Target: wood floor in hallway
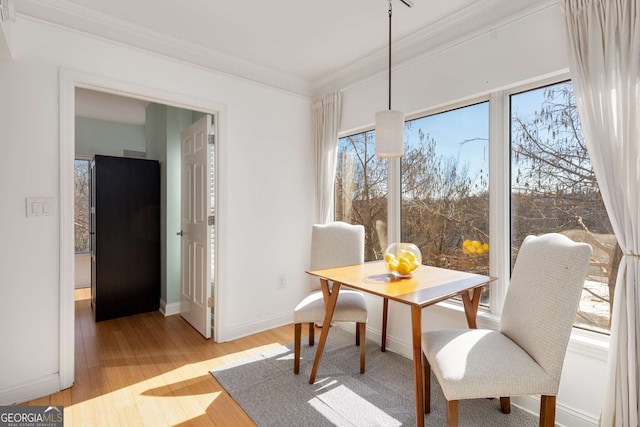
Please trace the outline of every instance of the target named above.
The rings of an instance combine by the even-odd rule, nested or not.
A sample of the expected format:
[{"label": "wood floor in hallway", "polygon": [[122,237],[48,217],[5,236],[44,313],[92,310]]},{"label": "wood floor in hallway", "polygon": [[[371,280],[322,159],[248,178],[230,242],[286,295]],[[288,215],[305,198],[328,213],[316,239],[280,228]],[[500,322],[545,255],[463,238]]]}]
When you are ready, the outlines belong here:
[{"label": "wood floor in hallway", "polygon": [[89,426],[93,427],[108,426],[251,426],[256,425],[208,372],[212,368],[273,346],[287,344],[293,341],[293,325],[284,326],[230,342],[220,343],[205,339],[178,315],[165,317],[159,311],[95,323],[90,306],[90,288],[76,290],[75,315],[75,382],[73,387],[49,396],[23,403],[27,405],[41,405],[64,406],[65,427]]}]

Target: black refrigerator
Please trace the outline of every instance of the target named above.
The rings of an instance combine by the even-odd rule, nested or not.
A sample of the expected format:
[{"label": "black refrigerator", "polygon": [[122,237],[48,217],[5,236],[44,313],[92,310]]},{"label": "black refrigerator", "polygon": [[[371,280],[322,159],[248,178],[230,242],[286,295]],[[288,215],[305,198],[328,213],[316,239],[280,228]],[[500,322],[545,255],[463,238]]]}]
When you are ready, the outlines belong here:
[{"label": "black refrigerator", "polygon": [[96,322],[158,310],[160,303],[160,171],[158,161],[96,155],[91,163],[91,272],[92,306]]}]

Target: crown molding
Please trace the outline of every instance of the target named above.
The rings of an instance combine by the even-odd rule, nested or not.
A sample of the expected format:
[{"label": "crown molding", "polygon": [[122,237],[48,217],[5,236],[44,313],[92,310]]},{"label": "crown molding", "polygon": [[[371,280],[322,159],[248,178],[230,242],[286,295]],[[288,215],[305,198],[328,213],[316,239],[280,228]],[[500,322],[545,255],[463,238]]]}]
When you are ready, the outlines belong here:
[{"label": "crown molding", "polygon": [[[306,97],[318,96],[333,90],[342,90],[380,77],[387,69],[387,46],[371,54],[346,65],[315,81],[309,81],[277,71],[155,31],[125,21],[66,0],[21,0],[18,5],[18,14],[73,30],[92,35],[98,38],[135,47],[223,74],[272,87]],[[557,6],[557,0],[484,0],[475,3],[450,16],[424,28],[394,43],[393,69],[398,69],[448,48],[472,39],[521,18],[552,6]]]},{"label": "crown molding", "polygon": [[[557,6],[557,0],[485,0],[477,2],[461,11],[420,30],[398,41],[393,44],[394,56],[393,60],[394,64],[393,69],[399,69],[424,58],[469,40],[552,6]],[[345,66],[314,83],[313,92],[315,96],[334,90],[342,90],[358,84],[362,84],[379,77],[387,72],[388,51],[386,47],[374,53]]]},{"label": "crown molding", "polygon": [[128,22],[77,4],[64,0],[21,0],[18,10],[19,15],[91,35],[103,39],[138,48],[195,65],[224,74],[273,87],[307,97],[311,95],[311,84],[301,79],[210,49],[155,31]]}]

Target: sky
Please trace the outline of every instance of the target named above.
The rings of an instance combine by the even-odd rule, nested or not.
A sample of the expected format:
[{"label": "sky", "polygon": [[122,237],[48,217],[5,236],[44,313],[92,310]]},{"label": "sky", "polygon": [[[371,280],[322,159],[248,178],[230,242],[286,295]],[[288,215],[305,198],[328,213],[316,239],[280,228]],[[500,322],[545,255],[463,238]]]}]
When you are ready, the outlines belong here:
[{"label": "sky", "polygon": [[[489,101],[413,120],[405,125],[405,139],[409,147],[419,142],[418,132],[420,128],[425,134],[435,139],[436,143],[436,154],[445,158],[458,158],[460,163],[469,165],[469,177],[474,178],[479,176],[481,170],[486,179],[489,168]],[[544,99],[544,87],[537,89],[515,94],[510,97],[510,107],[513,115],[517,115],[523,118],[532,118],[539,109]]]},{"label": "sky", "polygon": [[[405,126],[405,139],[408,149],[419,142],[419,129],[436,141],[436,155],[445,159],[449,158],[458,159],[461,166],[467,164],[469,177],[473,180],[479,178],[481,171],[485,183],[488,183],[489,160],[489,101],[480,103],[408,121]],[[510,107],[512,115],[517,115],[524,119],[533,118],[543,102],[545,87],[518,93],[510,96]]]},{"label": "sky", "polygon": [[405,138],[409,147],[420,142],[418,133],[421,128],[425,135],[436,140],[436,155],[445,158],[458,158],[461,164],[467,164],[469,168],[469,177],[473,178],[479,175],[481,169],[485,177],[488,172],[489,155],[488,151],[489,129],[489,102],[481,103],[413,120],[405,125]]}]

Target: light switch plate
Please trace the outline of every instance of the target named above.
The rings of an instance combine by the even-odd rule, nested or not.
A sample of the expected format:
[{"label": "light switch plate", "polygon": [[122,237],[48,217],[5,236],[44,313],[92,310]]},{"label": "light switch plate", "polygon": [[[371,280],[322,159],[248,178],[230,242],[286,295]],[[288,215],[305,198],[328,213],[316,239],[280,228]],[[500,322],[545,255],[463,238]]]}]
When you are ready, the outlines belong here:
[{"label": "light switch plate", "polygon": [[26,215],[28,218],[30,217],[53,216],[55,209],[55,198],[51,197],[27,197],[26,200]]}]

